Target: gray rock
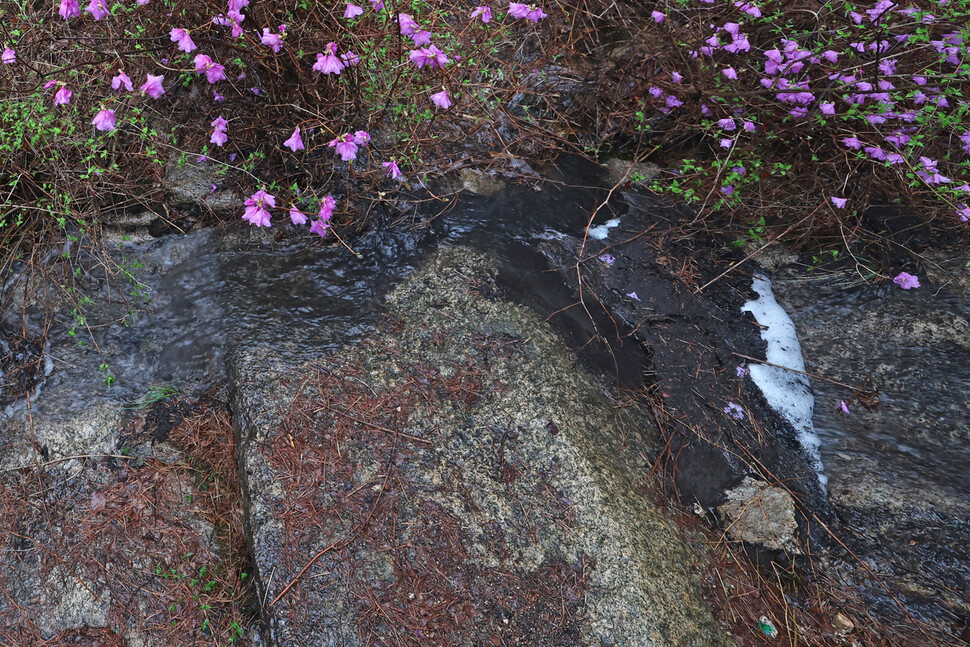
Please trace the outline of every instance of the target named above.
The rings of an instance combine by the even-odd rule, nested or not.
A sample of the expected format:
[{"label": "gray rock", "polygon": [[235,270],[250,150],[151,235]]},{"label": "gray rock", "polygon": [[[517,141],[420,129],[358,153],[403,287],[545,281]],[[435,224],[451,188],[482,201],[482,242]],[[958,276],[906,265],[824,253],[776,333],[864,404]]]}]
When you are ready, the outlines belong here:
[{"label": "gray rock", "polygon": [[623,159],[613,158],[606,161],[605,165],[608,171],[608,183],[615,184],[625,180],[630,182],[647,184],[659,175],[662,169],[658,165],[650,163],[640,163]]},{"label": "gray rock", "polygon": [[[388,324],[373,336],[294,366],[275,343],[241,345],[228,354],[250,537],[271,645],[363,645],[395,637],[448,635],[452,645],[469,645],[528,638],[533,645],[731,645],[698,594],[697,559],[653,506],[643,459],[653,430],[635,411],[616,409],[598,386],[580,372],[548,325],[530,311],[499,299],[491,260],[464,248],[440,250],[413,276],[387,295]],[[236,334],[242,338],[257,333],[240,326]]]},{"label": "gray rock", "polygon": [[461,171],[460,176],[462,181],[462,185],[465,190],[476,195],[489,196],[494,196],[504,191],[507,185],[505,181],[487,173],[479,170],[466,168]]},{"label": "gray rock", "polygon": [[[232,191],[218,188],[225,183],[225,178],[217,174],[218,166],[212,163],[198,164],[189,162],[181,165],[173,162],[166,165],[165,183],[169,193],[168,204],[176,209],[183,209],[197,207],[210,211],[217,215],[225,215],[242,208],[242,199]],[[214,191],[213,184],[217,187]]]},{"label": "gray rock", "polygon": [[783,489],[746,476],[740,485],[726,492],[727,501],[718,508],[729,538],[770,549],[797,554],[802,552],[798,545],[794,501],[790,493]]}]

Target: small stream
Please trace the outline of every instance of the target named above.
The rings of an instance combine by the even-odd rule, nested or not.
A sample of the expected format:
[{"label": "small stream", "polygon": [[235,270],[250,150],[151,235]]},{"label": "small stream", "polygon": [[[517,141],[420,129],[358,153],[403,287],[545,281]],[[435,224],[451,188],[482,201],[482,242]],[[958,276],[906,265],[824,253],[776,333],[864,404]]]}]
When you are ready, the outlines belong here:
[{"label": "small stream", "polygon": [[961,497],[970,494],[970,344],[965,318],[970,311],[970,298],[944,288],[938,292],[930,285],[905,292],[893,284],[844,286],[840,278],[809,277],[775,281],[779,297],[797,326],[808,372],[868,390],[879,389],[879,408],[870,412],[860,403],[850,403],[850,415],[844,415],[837,406],[851,397],[853,391],[819,378],[811,380],[816,399],[814,423],[820,437],[823,462],[827,465],[857,458],[878,464],[886,479],[903,479],[913,484],[928,483]]}]

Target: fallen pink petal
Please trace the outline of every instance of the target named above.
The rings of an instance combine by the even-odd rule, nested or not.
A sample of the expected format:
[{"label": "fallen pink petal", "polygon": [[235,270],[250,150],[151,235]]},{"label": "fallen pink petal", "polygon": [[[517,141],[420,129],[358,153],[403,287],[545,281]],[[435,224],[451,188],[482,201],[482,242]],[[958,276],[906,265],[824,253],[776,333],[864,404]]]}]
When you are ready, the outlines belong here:
[{"label": "fallen pink petal", "polygon": [[894,283],[904,290],[919,288],[921,285],[917,276],[904,272],[902,272],[893,279]]}]

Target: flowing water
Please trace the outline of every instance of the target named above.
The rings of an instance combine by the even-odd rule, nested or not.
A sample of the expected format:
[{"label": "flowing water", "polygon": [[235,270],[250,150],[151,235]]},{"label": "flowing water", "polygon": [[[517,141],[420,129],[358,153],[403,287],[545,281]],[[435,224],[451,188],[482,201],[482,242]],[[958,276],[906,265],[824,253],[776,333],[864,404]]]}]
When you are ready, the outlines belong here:
[{"label": "flowing water", "polygon": [[[970,354],[970,333],[966,318],[970,311],[970,296],[945,287],[938,291],[925,283],[920,289],[904,291],[893,284],[847,286],[843,277],[802,277],[775,281],[777,294],[797,326],[808,371],[819,376],[811,381],[816,399],[814,423],[820,437],[823,462],[827,465],[853,459],[870,461],[880,466],[885,478],[932,484],[961,498],[970,494]],[[848,416],[839,410],[840,401],[849,401],[854,391],[821,378],[827,378],[858,387],[861,391],[879,390],[878,408],[869,411],[860,402],[850,402]]]}]

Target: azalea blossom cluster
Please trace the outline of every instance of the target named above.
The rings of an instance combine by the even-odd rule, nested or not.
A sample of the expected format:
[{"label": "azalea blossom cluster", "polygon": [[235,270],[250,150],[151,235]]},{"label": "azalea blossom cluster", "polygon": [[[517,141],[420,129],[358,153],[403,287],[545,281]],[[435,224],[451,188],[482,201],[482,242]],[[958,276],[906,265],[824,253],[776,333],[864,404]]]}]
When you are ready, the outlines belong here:
[{"label": "azalea blossom cluster", "polygon": [[[802,29],[781,28],[790,14],[767,10],[757,2],[725,2],[718,0],[693,0],[678,14],[654,12],[653,19],[661,33],[696,33],[696,41],[681,40],[690,63],[671,55],[668,71],[648,88],[644,103],[691,128],[699,120],[711,138],[714,163],[702,174],[693,159],[686,170],[703,181],[714,183],[720,198],[712,207],[743,206],[746,194],[735,189],[751,185],[764,186],[766,145],[777,146],[781,159],[767,170],[770,176],[791,179],[791,148],[798,146],[811,151],[815,169],[826,158],[843,173],[877,173],[879,178],[904,185],[943,206],[965,223],[970,217],[970,60],[965,25],[970,23],[970,9],[965,2],[935,1],[905,4],[880,0],[867,6],[829,5],[816,21]],[[835,209],[862,208],[868,193],[846,195],[843,188],[861,184],[844,175],[833,179],[841,188],[817,199]],[[682,192],[682,180],[672,186]]]},{"label": "azalea blossom cluster", "polygon": [[[164,101],[160,106],[193,104],[187,115],[234,99],[233,107],[221,106],[202,119],[207,146],[194,155],[198,163],[233,163],[244,147],[252,147],[256,141],[232,142],[248,131],[246,114],[240,114],[242,90],[247,90],[250,104],[266,90],[265,71],[296,63],[301,69],[295,74],[304,83],[318,83],[318,88],[306,90],[307,96],[328,97],[356,90],[362,82],[362,55],[371,57],[367,75],[398,64],[409,75],[407,82],[423,84],[422,92],[403,94],[443,112],[451,109],[459,99],[452,90],[477,69],[455,71],[464,53],[454,34],[468,29],[489,30],[504,18],[503,30],[533,26],[549,16],[541,5],[511,2],[504,5],[462,6],[460,15],[432,7],[414,7],[410,13],[392,13],[382,0],[359,4],[344,1],[328,28],[329,41],[307,50],[306,45],[314,41],[306,30],[293,35],[286,24],[254,24],[249,0],[228,0],[216,11],[200,5],[188,12],[164,13],[164,20],[146,19],[138,11],[165,12],[164,8],[150,0],[138,0],[126,6],[103,0],[49,0],[67,34],[83,42],[83,37],[112,38],[118,33],[142,33],[154,43],[149,51],[137,44],[131,58],[64,67],[42,81],[51,103],[66,119],[86,109],[93,112],[86,118],[96,132],[117,136],[133,135],[146,101]],[[299,160],[319,160],[319,151],[334,149],[334,163],[364,170],[373,162],[390,181],[404,176],[399,159],[360,154],[372,143],[368,130],[350,130],[311,112],[286,130],[289,135],[273,135],[273,142],[258,142],[278,159],[299,153]],[[255,227],[269,227],[279,197],[262,188],[246,200],[242,219]],[[299,189],[295,184],[290,216],[293,225],[311,223],[310,230],[325,236],[336,206],[335,198],[326,195],[314,219],[297,208]],[[362,29],[373,35],[391,27],[387,42],[408,39],[396,62],[376,53],[378,45],[359,36]],[[14,74],[32,73],[18,53],[18,42],[3,43],[0,63]],[[262,16],[275,13],[271,2]],[[153,131],[140,126],[142,133]]]},{"label": "azalea blossom cluster", "polygon": [[[295,225],[303,225],[310,221],[309,231],[325,238],[331,226],[330,222],[337,204],[335,199],[330,195],[326,195],[320,202],[316,217],[311,221],[306,213],[300,210],[295,204],[290,207],[288,212],[291,222]],[[270,194],[261,188],[245,201],[245,210],[242,218],[254,226],[259,227],[270,227],[272,215],[271,210],[277,207],[276,196]]]}]

